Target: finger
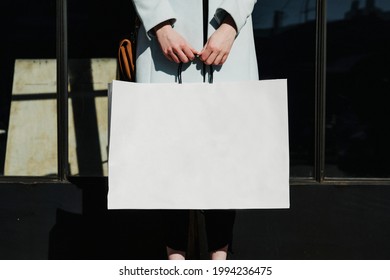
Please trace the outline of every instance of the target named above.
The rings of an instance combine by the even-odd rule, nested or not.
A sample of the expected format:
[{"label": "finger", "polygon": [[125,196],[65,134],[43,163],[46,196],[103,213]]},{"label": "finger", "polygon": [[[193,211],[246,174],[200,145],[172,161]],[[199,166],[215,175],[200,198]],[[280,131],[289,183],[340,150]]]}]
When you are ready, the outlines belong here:
[{"label": "finger", "polygon": [[169,54],[164,54],[164,55],[169,61],[173,62],[173,60]]},{"label": "finger", "polygon": [[171,51],[169,51],[167,56],[169,60],[176,62],[174,63],[179,63],[181,62],[179,58],[172,49]]},{"label": "finger", "polygon": [[212,52],[206,60],[206,61],[203,62],[207,65],[212,65],[214,62],[217,56],[217,53],[213,52]]},{"label": "finger", "polygon": [[181,61],[179,53],[177,50],[178,49],[172,48],[168,51],[168,53],[172,60],[176,63],[180,63]]},{"label": "finger", "polygon": [[223,61],[224,53],[219,53],[216,57],[213,63],[213,65],[219,65],[223,64],[222,59]]},{"label": "finger", "polygon": [[177,57],[179,58],[180,62],[186,63],[189,62],[189,58],[187,56],[182,50],[178,50],[176,53]]},{"label": "finger", "polygon": [[202,50],[201,50],[199,54],[200,60],[204,62],[205,61],[207,60],[211,53],[211,52],[207,47],[207,43]]},{"label": "finger", "polygon": [[229,54],[225,54],[222,59],[221,61],[221,65],[225,63],[227,61],[228,55]]},{"label": "finger", "polygon": [[185,48],[183,50],[184,54],[188,59],[189,60],[191,61],[194,60],[195,56],[195,53],[196,51],[190,47]]}]

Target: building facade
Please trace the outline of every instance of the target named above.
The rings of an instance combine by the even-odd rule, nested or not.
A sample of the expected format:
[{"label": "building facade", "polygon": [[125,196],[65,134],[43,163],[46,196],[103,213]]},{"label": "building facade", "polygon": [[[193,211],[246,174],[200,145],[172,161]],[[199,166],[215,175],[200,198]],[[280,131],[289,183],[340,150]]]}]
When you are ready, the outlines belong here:
[{"label": "building facade", "polygon": [[[134,14],[129,0],[117,0],[109,5],[104,1],[44,0],[37,2],[20,0],[1,2],[2,43],[0,48],[0,206],[2,210],[0,232],[0,259],[73,259],[164,258],[163,242],[153,233],[161,227],[158,211],[106,211],[107,179],[107,135],[108,127],[107,84],[116,77],[116,53],[119,40],[128,35]],[[260,79],[288,78],[289,92],[291,210],[239,210],[234,241],[236,252],[231,258],[248,259],[389,258],[390,242],[385,238],[390,232],[390,187],[390,131],[387,124],[390,117],[388,108],[390,88],[389,52],[390,42],[390,3],[386,0],[261,0],[256,4],[253,19]],[[195,259],[204,256],[203,232],[199,229],[199,235],[192,244]],[[202,216],[196,218],[196,225],[202,225]]]}]

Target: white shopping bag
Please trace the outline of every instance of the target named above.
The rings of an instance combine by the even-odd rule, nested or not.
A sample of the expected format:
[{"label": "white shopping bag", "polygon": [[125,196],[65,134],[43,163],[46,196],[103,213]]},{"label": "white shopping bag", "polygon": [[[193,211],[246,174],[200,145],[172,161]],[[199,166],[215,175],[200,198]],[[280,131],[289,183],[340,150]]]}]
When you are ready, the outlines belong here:
[{"label": "white shopping bag", "polygon": [[289,156],[287,98],[287,80],[266,80],[257,81],[205,84],[190,83],[184,84],[145,84],[115,81],[109,86],[110,110],[109,165],[109,182],[108,209],[242,209],[265,208],[289,208]]}]

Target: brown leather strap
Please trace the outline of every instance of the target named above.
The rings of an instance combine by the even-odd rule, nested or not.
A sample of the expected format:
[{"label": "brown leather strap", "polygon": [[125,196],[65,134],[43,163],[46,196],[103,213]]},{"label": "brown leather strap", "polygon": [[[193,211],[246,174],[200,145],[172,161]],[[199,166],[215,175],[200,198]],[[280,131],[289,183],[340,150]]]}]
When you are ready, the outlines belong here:
[{"label": "brown leather strap", "polygon": [[128,39],[124,39],[120,42],[119,46],[118,55],[119,73],[121,81],[122,80],[130,81],[134,81],[135,75],[135,63],[134,50],[133,43]]},{"label": "brown leather strap", "polygon": [[117,75],[119,80],[130,81],[135,81],[135,76],[136,54],[136,44],[139,26],[140,26],[140,20],[134,9],[132,16],[134,18],[134,22],[131,28],[130,36],[120,41],[119,45],[117,58],[118,64],[118,73]]}]

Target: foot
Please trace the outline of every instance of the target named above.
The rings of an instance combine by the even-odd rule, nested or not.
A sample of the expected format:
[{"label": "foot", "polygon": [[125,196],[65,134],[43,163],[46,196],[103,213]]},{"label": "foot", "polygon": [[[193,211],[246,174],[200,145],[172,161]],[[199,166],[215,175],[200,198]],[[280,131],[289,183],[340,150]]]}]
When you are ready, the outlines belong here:
[{"label": "foot", "polygon": [[177,250],[167,247],[167,250],[168,260],[185,260],[185,253],[186,252]]},{"label": "foot", "polygon": [[210,253],[210,259],[213,260],[226,260],[227,258],[228,245],[227,245],[223,247],[222,248],[217,250]]}]

